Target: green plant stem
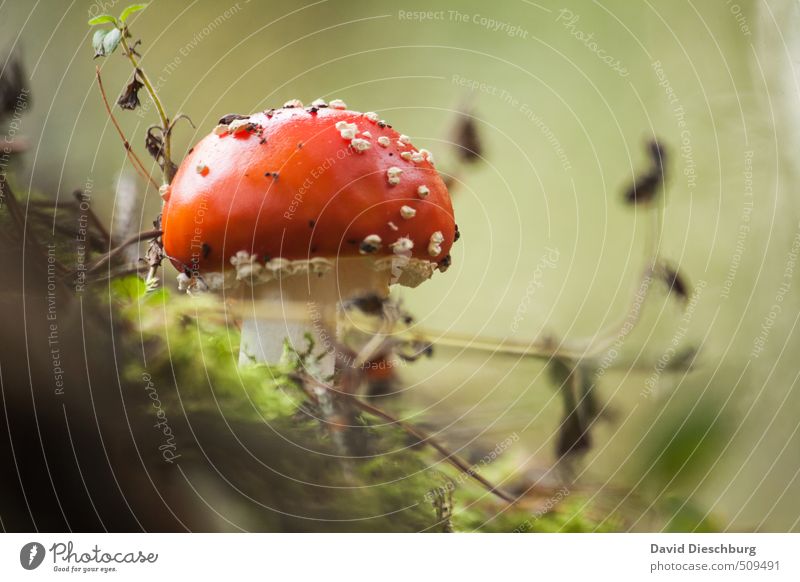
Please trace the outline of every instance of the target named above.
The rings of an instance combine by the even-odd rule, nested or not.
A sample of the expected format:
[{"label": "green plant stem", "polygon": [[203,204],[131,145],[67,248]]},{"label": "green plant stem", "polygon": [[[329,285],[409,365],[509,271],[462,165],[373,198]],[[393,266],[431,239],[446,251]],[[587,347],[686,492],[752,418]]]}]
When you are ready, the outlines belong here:
[{"label": "green plant stem", "polygon": [[145,72],[140,67],[135,55],[129,46],[126,37],[127,28],[122,31],[121,43],[123,47],[125,54],[134,68],[135,74],[139,76],[147,92],[156,108],[161,121],[164,147],[164,159],[163,176],[164,184],[169,184],[173,177],[173,169],[171,158],[171,147],[170,124],[169,119],[156,91]]}]

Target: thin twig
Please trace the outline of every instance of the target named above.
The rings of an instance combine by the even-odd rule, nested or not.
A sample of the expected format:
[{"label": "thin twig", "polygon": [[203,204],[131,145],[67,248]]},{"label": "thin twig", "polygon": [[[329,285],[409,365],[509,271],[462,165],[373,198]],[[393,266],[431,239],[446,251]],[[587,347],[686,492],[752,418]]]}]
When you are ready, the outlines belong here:
[{"label": "thin twig", "polygon": [[96,77],[106,111],[112,122],[122,140],[126,154],[131,161],[136,170],[145,180],[150,182],[155,188],[159,188],[159,186],[146,170],[144,165],[133,150],[122,129],[113,113],[106,94],[103,84],[99,67],[96,67]]},{"label": "thin twig", "polygon": [[474,479],[486,488],[489,492],[510,503],[516,502],[515,498],[497,487],[481,475],[471,466],[432,437],[423,431],[394,417],[383,410],[365,402],[350,394],[346,395],[361,410],[395,424],[411,435],[418,439],[421,443],[428,444],[443,456],[444,460]]},{"label": "thin twig", "polygon": [[[44,208],[54,210],[55,206],[53,201],[47,200],[31,200],[27,203],[29,207],[40,208]],[[58,207],[63,209],[74,208],[78,205],[68,200],[66,200],[59,203]]]},{"label": "thin twig", "polygon": [[[525,341],[484,336],[474,336],[426,328],[415,328],[408,333],[413,335],[417,343],[437,348],[447,348],[463,350],[473,350],[501,356],[514,356],[524,358],[535,358],[548,361],[557,358],[573,361],[585,360],[591,360],[593,355],[584,349],[578,349],[566,343],[558,345],[554,339],[545,339]],[[617,360],[617,364],[612,367],[628,369],[634,368],[649,369],[653,365],[640,362],[621,363],[623,360]],[[386,337],[405,337],[405,332],[386,334]]]},{"label": "thin twig", "polygon": [[623,316],[615,323],[593,336],[586,346],[583,357],[600,356],[609,349],[626,328],[632,329],[639,323],[643,311],[642,307],[649,296],[653,283],[653,273],[659,261],[659,247],[661,239],[663,216],[663,206],[658,200],[650,209],[652,224],[648,238],[645,263],[642,274],[629,302],[629,308]]},{"label": "thin twig", "polygon": [[[87,200],[87,212],[89,219],[93,224],[104,240],[109,246],[111,242],[111,237],[102,222],[93,210],[90,203]],[[83,200],[84,193],[80,190],[76,190],[72,193],[75,198],[79,208]]]},{"label": "thin twig", "polygon": [[128,275],[142,273],[148,269],[147,265],[138,263],[136,264],[133,263],[124,265],[120,268],[90,280],[87,279],[88,284],[103,282]]},{"label": "thin twig", "polygon": [[475,338],[471,336],[427,330],[422,330],[417,332],[421,341],[437,346],[461,349],[471,349],[499,354],[550,359],[556,355],[572,359],[581,357],[582,352],[574,352],[557,346],[553,339],[541,340],[523,341],[482,337]]},{"label": "thin twig", "polygon": [[116,256],[125,248],[131,244],[155,238],[161,235],[163,231],[157,230],[150,230],[133,235],[124,240],[116,247],[98,259],[87,271],[88,274],[95,272],[104,265]]},{"label": "thin twig", "polygon": [[[515,503],[515,498],[494,485],[484,477],[477,473],[475,469],[432,437],[420,429],[398,419],[387,412],[363,401],[357,397],[344,391],[340,391],[304,373],[300,380],[302,385],[306,382],[311,382],[328,393],[342,396],[348,399],[359,409],[396,425],[404,431],[417,439],[420,443],[429,445],[442,455],[444,460],[478,482],[491,493],[509,503]],[[314,393],[306,389],[306,393],[315,398]]]}]

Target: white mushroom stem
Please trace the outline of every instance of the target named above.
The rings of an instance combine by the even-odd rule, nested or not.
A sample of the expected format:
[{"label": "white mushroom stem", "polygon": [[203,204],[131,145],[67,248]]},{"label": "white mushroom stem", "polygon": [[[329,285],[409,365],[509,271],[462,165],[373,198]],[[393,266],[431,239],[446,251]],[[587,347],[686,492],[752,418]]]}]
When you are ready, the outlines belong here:
[{"label": "white mushroom stem", "polygon": [[[294,274],[288,269],[271,280],[247,286],[241,305],[243,320],[240,353],[240,365],[256,362],[279,363],[285,339],[297,351],[302,352],[307,349],[306,333],[315,340],[314,356],[324,354],[311,372],[322,378],[334,374],[335,351],[338,340],[337,312],[341,303],[359,294],[370,292],[387,297],[392,272],[386,270],[376,271],[373,257],[357,257],[334,260],[330,271],[319,273],[306,269]],[[337,337],[329,337],[333,332]]]}]

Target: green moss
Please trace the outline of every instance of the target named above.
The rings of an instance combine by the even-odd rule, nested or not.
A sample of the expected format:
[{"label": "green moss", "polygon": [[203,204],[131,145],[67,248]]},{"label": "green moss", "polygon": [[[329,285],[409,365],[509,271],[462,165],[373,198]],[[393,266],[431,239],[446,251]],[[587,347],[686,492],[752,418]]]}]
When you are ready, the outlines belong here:
[{"label": "green moss", "polygon": [[611,516],[599,510],[589,498],[575,494],[564,496],[565,490],[555,493],[551,501],[544,499],[534,504],[524,500],[519,506],[508,507],[501,503],[481,503],[476,496],[462,491],[456,494],[457,509],[453,521],[457,531],[466,531],[528,533],[554,533],[567,532],[571,533],[610,532],[619,531],[623,522],[619,517]]},{"label": "green moss", "polygon": [[[214,415],[255,427],[269,427],[262,438],[275,439],[274,445],[280,452],[270,456],[270,468],[283,476],[272,486],[271,496],[283,512],[317,516],[316,523],[299,520],[297,529],[404,531],[417,531],[437,528],[436,511],[426,500],[426,494],[439,483],[437,475],[427,467],[419,450],[406,448],[406,435],[392,426],[371,426],[369,418],[356,416],[359,439],[366,441],[366,450],[343,459],[326,427],[311,414],[301,413],[314,407],[291,377],[298,364],[297,357],[288,357],[279,365],[238,365],[240,334],[226,317],[222,304],[212,296],[191,297],[171,294],[167,290],[145,294],[144,282],[135,277],[115,281],[112,286],[113,305],[135,332],[128,335],[141,341],[141,345],[129,348],[130,353],[145,353],[126,364],[126,378],[135,382],[145,374],[158,379],[162,404],[166,409],[190,415]],[[240,471],[248,471],[246,457]]]}]

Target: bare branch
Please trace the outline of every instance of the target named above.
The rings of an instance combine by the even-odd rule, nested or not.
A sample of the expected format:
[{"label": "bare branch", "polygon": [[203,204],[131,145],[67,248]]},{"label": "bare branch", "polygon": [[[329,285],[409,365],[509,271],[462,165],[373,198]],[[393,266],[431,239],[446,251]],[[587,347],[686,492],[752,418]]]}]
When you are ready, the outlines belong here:
[{"label": "bare branch", "polygon": [[[143,241],[156,238],[162,234],[162,230],[150,230],[133,235],[124,240],[116,247],[101,257],[87,271],[87,275],[95,272],[125,249],[129,245]],[[77,274],[76,272],[72,272],[71,275]]]}]

